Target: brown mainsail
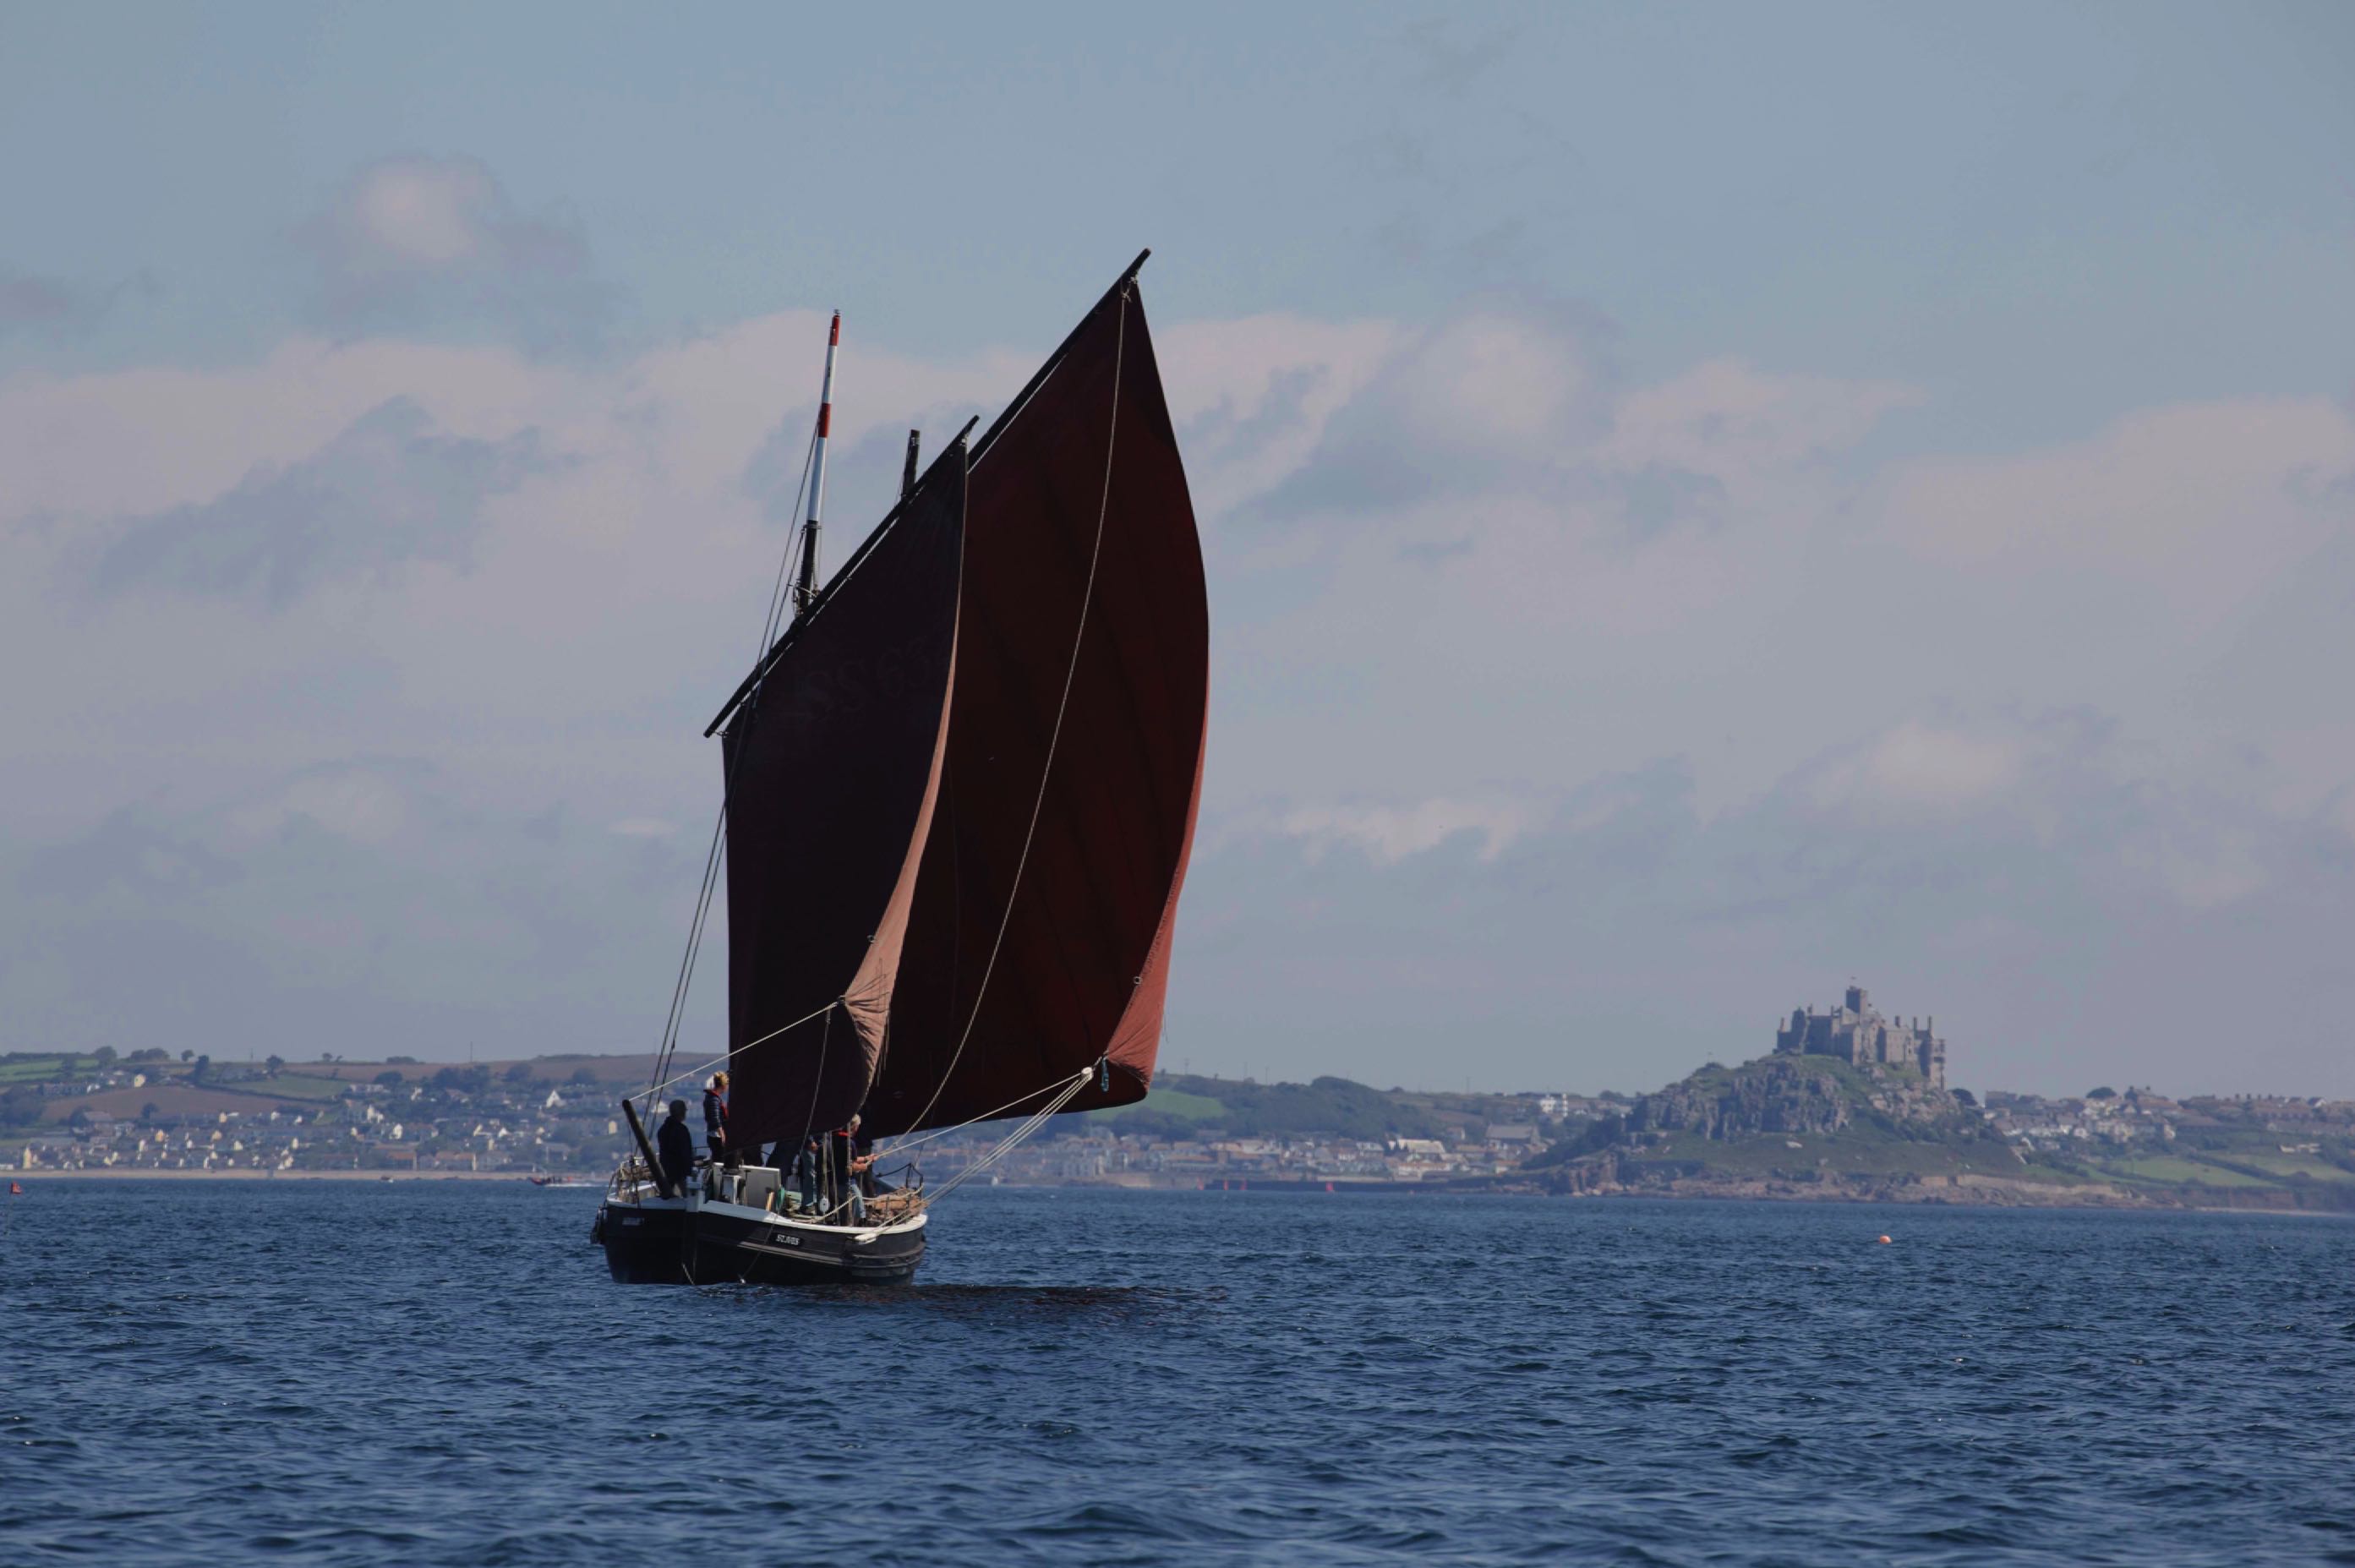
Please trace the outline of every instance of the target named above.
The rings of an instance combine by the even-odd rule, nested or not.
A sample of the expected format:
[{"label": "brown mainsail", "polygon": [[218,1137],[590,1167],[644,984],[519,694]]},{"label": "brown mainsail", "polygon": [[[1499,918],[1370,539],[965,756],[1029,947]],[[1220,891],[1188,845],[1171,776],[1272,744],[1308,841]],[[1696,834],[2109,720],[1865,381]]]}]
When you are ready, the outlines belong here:
[{"label": "brown mainsail", "polygon": [[1198,813],[1208,703],[1208,613],[1203,562],[1187,483],[1132,267],[973,450],[954,682],[939,792],[916,882],[885,1051],[865,1108],[868,1127],[886,1135],[1037,1109],[1078,1074],[1108,1063],[1063,1109],[1130,1104],[1146,1094],[1159,1044],[1172,924]]},{"label": "brown mainsail", "polygon": [[865,1101],[893,999],[917,869],[937,790],[956,658],[959,581],[966,507],[966,447],[954,443],[767,656],[730,714],[722,745],[726,774],[731,1130],[740,1141],[764,1143],[839,1125]]}]

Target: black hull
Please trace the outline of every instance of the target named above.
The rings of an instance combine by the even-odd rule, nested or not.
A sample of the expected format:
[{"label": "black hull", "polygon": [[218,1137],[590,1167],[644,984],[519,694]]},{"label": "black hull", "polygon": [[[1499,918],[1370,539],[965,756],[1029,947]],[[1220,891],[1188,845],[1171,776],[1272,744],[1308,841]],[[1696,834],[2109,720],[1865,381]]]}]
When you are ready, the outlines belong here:
[{"label": "black hull", "polygon": [[678,1207],[610,1202],[601,1208],[593,1236],[604,1248],[612,1278],[624,1284],[899,1285],[912,1280],[925,1251],[924,1230],[864,1231],[774,1223],[710,1207],[691,1211]]}]

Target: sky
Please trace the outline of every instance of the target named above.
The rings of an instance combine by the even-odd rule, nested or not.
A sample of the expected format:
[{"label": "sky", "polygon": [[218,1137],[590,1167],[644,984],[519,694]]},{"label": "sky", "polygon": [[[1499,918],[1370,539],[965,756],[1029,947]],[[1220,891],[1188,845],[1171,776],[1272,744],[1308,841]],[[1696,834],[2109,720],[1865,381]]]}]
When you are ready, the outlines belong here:
[{"label": "sky", "polygon": [[[1183,1071],[1445,1088],[1638,1090],[1768,1049],[1777,1018],[1863,983],[1890,1013],[1934,1018],[1961,1085],[2355,1095],[2355,11],[2325,5],[956,7],[953,8],[0,5],[0,1046],[442,1058],[652,1048],[687,928],[720,779],[703,725],[753,656],[815,407],[827,311],[844,311],[828,539],[854,539],[889,502],[910,425],[938,440],[1003,401],[1135,252],[1204,537],[1214,633],[1203,818],[1178,925],[1163,1063]],[[723,1000],[708,965],[682,1049],[720,1048]]]}]

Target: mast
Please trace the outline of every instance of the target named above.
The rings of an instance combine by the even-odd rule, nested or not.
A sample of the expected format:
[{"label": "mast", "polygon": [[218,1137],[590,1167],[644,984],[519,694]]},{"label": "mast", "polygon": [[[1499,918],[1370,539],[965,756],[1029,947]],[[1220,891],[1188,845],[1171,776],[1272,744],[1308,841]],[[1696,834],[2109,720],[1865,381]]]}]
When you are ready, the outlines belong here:
[{"label": "mast", "polygon": [[900,496],[903,502],[913,490],[918,475],[919,467],[921,432],[916,429],[911,429],[908,436]]},{"label": "mast", "polygon": [[796,613],[805,613],[815,598],[825,488],[827,443],[830,432],[831,398],[840,332],[840,311],[833,314],[823,376],[821,403],[812,455],[808,516],[805,524],[801,568],[794,594]]}]

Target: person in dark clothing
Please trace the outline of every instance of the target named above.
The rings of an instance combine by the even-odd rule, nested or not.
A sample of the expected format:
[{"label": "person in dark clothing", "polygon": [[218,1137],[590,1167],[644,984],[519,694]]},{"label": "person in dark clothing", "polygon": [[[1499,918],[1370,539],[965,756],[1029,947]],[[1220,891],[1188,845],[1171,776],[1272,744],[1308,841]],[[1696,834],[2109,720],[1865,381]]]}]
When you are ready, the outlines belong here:
[{"label": "person in dark clothing", "polygon": [[659,1127],[657,1136],[657,1155],[662,1175],[674,1190],[684,1192],[691,1179],[694,1161],[694,1141],[687,1119],[687,1103],[679,1098],[670,1103],[667,1118]]},{"label": "person in dark clothing", "polygon": [[851,1125],[852,1137],[852,1167],[859,1190],[866,1198],[872,1199],[878,1195],[877,1179],[874,1171],[874,1139],[872,1135],[863,1130],[860,1117],[854,1115]]},{"label": "person in dark clothing", "polygon": [[820,1146],[816,1136],[805,1136],[797,1154],[782,1139],[773,1157],[783,1168],[791,1154],[791,1168],[805,1211],[814,1211],[818,1204]]},{"label": "person in dark clothing", "polygon": [[825,1140],[827,1186],[830,1198],[837,1203],[844,1201],[851,1190],[854,1133],[852,1125],[846,1125],[828,1134]]},{"label": "person in dark clothing", "polygon": [[726,1097],[729,1083],[728,1073],[720,1072],[710,1080],[703,1095],[703,1111],[706,1131],[706,1141],[713,1165],[735,1162],[737,1152],[730,1144],[728,1134],[728,1106]]},{"label": "person in dark clothing", "polygon": [[848,1124],[828,1135],[826,1140],[834,1197],[837,1202],[848,1199],[854,1192],[862,1198],[874,1196],[872,1136],[860,1133],[861,1118],[855,1115]]}]

